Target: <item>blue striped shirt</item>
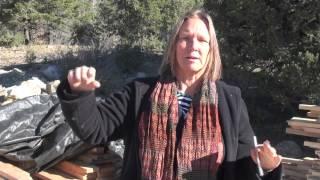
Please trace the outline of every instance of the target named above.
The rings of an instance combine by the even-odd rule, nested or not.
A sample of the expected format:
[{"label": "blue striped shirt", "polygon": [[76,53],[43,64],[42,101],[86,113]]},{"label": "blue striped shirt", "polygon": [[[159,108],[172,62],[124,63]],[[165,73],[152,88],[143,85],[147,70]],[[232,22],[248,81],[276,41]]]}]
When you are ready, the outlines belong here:
[{"label": "blue striped shirt", "polygon": [[182,109],[182,113],[184,117],[185,117],[185,116],[190,108],[191,107],[192,97],[179,91],[177,91],[177,93],[178,103],[181,109]]}]

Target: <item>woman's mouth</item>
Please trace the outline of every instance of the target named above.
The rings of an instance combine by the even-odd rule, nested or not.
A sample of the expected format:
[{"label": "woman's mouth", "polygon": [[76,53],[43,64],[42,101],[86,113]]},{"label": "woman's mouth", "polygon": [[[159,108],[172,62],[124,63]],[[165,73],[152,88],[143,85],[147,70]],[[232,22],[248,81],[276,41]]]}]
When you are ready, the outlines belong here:
[{"label": "woman's mouth", "polygon": [[186,59],[188,59],[190,61],[195,61],[199,59],[198,57],[191,56],[187,56]]}]

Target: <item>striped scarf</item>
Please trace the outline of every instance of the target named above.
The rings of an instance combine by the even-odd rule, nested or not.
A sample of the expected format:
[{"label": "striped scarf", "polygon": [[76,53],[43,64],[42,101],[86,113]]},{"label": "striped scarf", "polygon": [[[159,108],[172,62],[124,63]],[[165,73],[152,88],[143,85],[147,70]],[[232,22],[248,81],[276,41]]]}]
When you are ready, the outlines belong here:
[{"label": "striped scarf", "polygon": [[179,121],[178,108],[178,101],[176,95],[177,91],[177,87],[174,82],[158,82],[150,96],[147,108],[142,113],[138,128],[140,144],[139,145],[139,156],[141,164],[142,179],[162,179],[166,180],[181,179],[215,179],[217,170],[223,159],[223,147],[221,130],[218,117],[217,98],[216,87],[214,82],[206,81],[202,86],[199,91],[194,95],[190,109],[183,122],[181,138],[177,140],[177,126]]}]

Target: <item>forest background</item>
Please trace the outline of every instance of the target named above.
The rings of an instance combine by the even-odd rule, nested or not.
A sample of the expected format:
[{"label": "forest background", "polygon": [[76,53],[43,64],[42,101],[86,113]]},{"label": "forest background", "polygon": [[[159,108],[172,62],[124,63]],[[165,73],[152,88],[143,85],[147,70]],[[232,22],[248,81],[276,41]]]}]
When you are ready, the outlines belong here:
[{"label": "forest background", "polygon": [[[286,138],[285,132],[286,120],[300,113],[297,105],[301,103],[314,104],[320,104],[320,1],[316,0],[258,0],[142,0],[0,0],[0,47],[5,48],[42,45],[63,45],[83,47],[82,57],[75,56],[71,53],[57,59],[43,58],[41,63],[59,63],[66,64],[68,68],[81,64],[97,66],[101,62],[106,61],[111,54],[115,54],[116,64],[125,72],[134,71],[144,63],[161,61],[162,56],[171,30],[178,17],[186,11],[196,7],[201,7],[207,10],[213,18],[221,51],[223,64],[223,79],[229,83],[239,86],[247,104],[252,123],[257,134],[263,139],[272,138],[276,141]],[[35,55],[39,50],[28,50],[25,64],[37,63]]]}]

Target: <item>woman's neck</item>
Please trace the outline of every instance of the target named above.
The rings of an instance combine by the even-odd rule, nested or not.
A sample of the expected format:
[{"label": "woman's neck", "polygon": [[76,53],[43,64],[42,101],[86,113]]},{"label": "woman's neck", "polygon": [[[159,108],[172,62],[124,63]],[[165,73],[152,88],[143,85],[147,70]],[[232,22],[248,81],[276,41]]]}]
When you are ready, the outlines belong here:
[{"label": "woman's neck", "polygon": [[193,96],[200,87],[202,80],[202,78],[196,77],[191,77],[187,78],[177,78],[177,85],[180,92],[187,94],[191,96]]}]

